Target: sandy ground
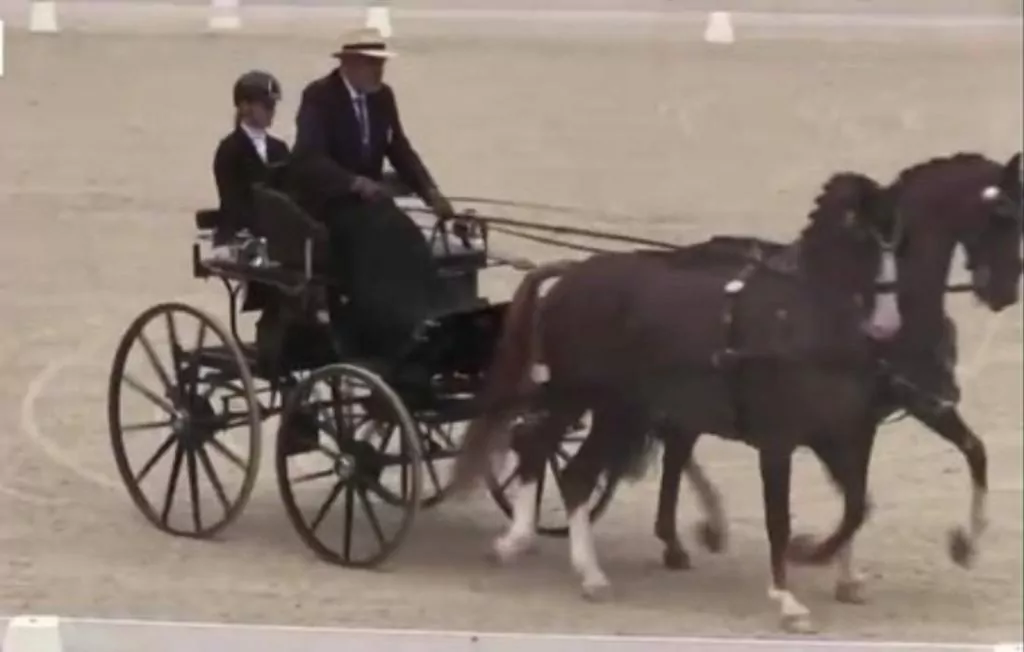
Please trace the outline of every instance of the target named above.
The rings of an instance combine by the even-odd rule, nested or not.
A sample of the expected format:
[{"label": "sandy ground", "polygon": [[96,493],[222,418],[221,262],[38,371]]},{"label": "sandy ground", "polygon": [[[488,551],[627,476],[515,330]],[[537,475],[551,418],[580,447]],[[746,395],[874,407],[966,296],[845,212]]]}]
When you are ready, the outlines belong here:
[{"label": "sandy ground", "polygon": [[[0,613],[56,612],[68,615],[373,626],[703,635],[768,635],[776,632],[776,612],[765,596],[767,560],[755,459],[750,450],[706,439],[697,452],[725,493],[734,536],[727,556],[695,555],[696,569],[682,575],[662,571],[653,532],[653,477],[625,489],[598,527],[599,549],[619,595],[611,605],[584,604],[569,573],[564,543],[544,541],[540,553],[507,570],[490,567],[481,553],[504,519],[485,498],[423,514],[401,554],[381,573],[341,571],[313,560],[287,525],[268,467],[245,516],[216,543],[180,541],[155,532],[135,513],[116,477],[105,428],[106,375],[116,340],[133,316],[152,303],[180,297],[223,314],[226,306],[218,287],[192,281],[188,268],[193,209],[212,203],[211,149],[230,124],[229,85],[236,73],[253,66],[270,66],[287,85],[280,130],[287,137],[300,84],[327,69],[330,41],[312,37],[284,39],[64,35],[56,38],[9,38],[8,75],[0,83],[0,213],[3,219],[0,360]],[[915,160],[964,148],[1005,156],[1021,142],[1020,41],[914,40],[866,43],[774,39],[717,50],[673,39],[486,40],[463,35],[398,41],[404,54],[391,71],[408,128],[448,192],[561,202],[595,209],[593,224],[682,241],[713,232],[739,231],[782,236],[796,232],[818,186],[831,171],[850,168],[886,177]],[[992,525],[977,569],[957,570],[945,556],[945,531],[966,517],[968,479],[958,454],[911,422],[886,427],[877,449],[871,482],[877,510],[859,540],[858,557],[870,576],[871,604],[852,608],[831,602],[831,571],[797,572],[796,587],[831,637],[995,641],[1022,637],[1021,318],[1018,307],[995,319],[964,298],[949,301],[961,328],[965,413],[990,447]],[[801,457],[793,504],[799,527],[830,528],[840,506],[815,464]],[[515,251],[543,259],[558,252],[521,245]],[[488,285],[497,294],[508,293],[507,277]],[[682,521],[693,521],[694,509],[687,498]]]}]

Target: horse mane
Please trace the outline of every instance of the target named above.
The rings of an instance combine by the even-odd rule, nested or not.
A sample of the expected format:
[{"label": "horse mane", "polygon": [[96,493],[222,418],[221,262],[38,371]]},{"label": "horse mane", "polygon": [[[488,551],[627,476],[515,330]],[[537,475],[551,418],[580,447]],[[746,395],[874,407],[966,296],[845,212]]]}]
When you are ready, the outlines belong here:
[{"label": "horse mane", "polygon": [[921,174],[934,168],[969,163],[992,162],[987,156],[978,152],[960,151],[952,154],[934,157],[904,169],[900,172],[890,186],[896,192],[905,185],[918,178]]},{"label": "horse mane", "polygon": [[864,205],[865,198],[879,196],[883,190],[878,182],[864,174],[851,171],[841,171],[830,176],[822,186],[814,201],[814,205],[808,216],[809,223],[803,229],[801,236],[808,234],[815,227],[836,221],[851,211],[861,212],[870,208]]}]

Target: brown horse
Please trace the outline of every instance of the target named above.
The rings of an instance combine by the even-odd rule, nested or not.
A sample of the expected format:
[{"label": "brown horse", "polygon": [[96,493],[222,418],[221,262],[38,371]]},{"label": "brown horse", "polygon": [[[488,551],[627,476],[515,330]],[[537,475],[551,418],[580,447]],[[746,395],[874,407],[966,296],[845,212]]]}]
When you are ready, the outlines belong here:
[{"label": "brown horse", "polygon": [[[572,560],[588,597],[602,596],[610,586],[597,562],[585,505],[601,472],[618,478],[646,448],[650,434],[669,423],[681,433],[711,432],[748,443],[759,450],[772,569],[771,597],[780,602],[785,625],[801,631],[809,627],[808,612],[787,589],[785,555],[789,538],[789,489],[791,454],[798,445],[809,445],[821,456],[833,459],[846,499],[844,518],[834,534],[807,553],[809,558],[827,560],[843,547],[863,521],[866,471],[873,431],[876,366],[873,348],[865,333],[884,341],[900,329],[893,287],[896,269],[892,240],[882,229],[891,222],[887,198],[872,180],[849,172],[829,179],[799,240],[776,256],[739,266],[706,248],[599,255],[569,267],[528,274],[512,299],[484,401],[490,411],[470,425],[456,469],[454,487],[465,487],[488,468],[492,455],[507,448],[517,400],[534,393],[531,409],[544,409],[539,420],[528,427],[513,525],[495,547],[500,557],[510,558],[531,539],[535,517],[531,492],[544,461],[570,425],[587,410],[594,409],[594,428],[559,482],[569,516]],[[545,362],[550,379],[539,393],[529,371],[539,360]],[[543,299],[537,295],[545,277],[559,274],[562,278]],[[689,453],[697,435],[678,443]]]},{"label": "brown horse", "polygon": [[[1021,268],[1021,154],[1015,154],[1004,166],[979,154],[960,153],[927,161],[904,170],[892,184],[907,245],[899,258],[901,286],[899,299],[905,328],[887,353],[891,384],[879,398],[879,421],[902,408],[962,452],[973,480],[968,523],[950,532],[950,555],[958,565],[969,566],[976,555],[979,537],[984,532],[987,490],[987,458],[984,444],[966,424],[956,408],[959,392],[953,373],[956,363],[956,326],[947,318],[935,319],[944,309],[945,283],[958,242],[967,251],[967,266],[972,272],[973,290],[979,301],[997,313],[1017,300]],[[685,469],[709,517],[699,532],[706,546],[715,551],[721,550],[725,536],[725,521],[718,494],[695,461],[687,465],[686,452],[676,445],[680,438],[670,433],[660,434],[665,444],[655,534],[665,545],[664,562],[668,568],[688,568],[690,559],[679,539],[676,526],[677,501],[681,472]],[[852,567],[852,549],[842,550],[836,596],[842,601],[863,602],[862,581]],[[779,249],[782,244],[759,241],[754,244],[764,251]]]}]

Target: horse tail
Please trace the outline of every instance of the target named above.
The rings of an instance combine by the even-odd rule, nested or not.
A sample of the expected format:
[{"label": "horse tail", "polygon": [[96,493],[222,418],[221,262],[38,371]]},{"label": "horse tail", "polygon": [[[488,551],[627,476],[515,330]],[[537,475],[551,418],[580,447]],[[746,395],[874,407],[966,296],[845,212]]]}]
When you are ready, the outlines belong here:
[{"label": "horse tail", "polygon": [[512,441],[508,425],[522,407],[522,403],[532,398],[540,380],[534,376],[534,367],[541,362],[539,301],[541,285],[546,281],[562,275],[575,261],[558,261],[537,267],[526,274],[517,288],[505,312],[501,334],[496,345],[493,359],[486,384],[480,396],[480,415],[469,424],[458,456],[455,461],[450,489],[453,494],[468,489],[490,468],[490,460],[495,453],[507,449]]}]

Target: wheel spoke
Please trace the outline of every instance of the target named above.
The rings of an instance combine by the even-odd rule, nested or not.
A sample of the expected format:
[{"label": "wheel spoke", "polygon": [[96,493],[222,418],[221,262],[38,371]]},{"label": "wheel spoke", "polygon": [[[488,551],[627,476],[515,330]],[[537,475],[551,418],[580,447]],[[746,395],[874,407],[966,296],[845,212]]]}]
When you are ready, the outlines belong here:
[{"label": "wheel spoke", "polygon": [[172,425],[172,421],[170,419],[165,421],[155,421],[124,425],[121,426],[121,432],[135,432],[158,429],[168,427]]},{"label": "wheel spoke", "polygon": [[129,373],[125,372],[122,377],[126,384],[155,405],[159,407],[171,416],[175,416],[175,407],[166,399],[160,396],[139,382]]},{"label": "wheel spoke", "polygon": [[176,435],[172,433],[165,440],[143,467],[134,479],[136,485],[140,484],[148,474],[170,449],[175,443],[177,439]]},{"label": "wheel spoke", "polygon": [[145,333],[140,331],[138,335],[138,339],[142,346],[151,366],[158,376],[164,388],[165,396],[170,397],[175,396],[174,385],[160,361],[151,343]]},{"label": "wheel spoke", "polygon": [[189,376],[187,384],[185,388],[187,396],[192,396],[199,383],[200,370],[199,357],[204,344],[208,327],[205,321],[200,321],[197,331],[195,345],[192,350],[192,360],[189,366]]},{"label": "wheel spoke", "polygon": [[371,479],[364,479],[367,489],[378,495],[381,499],[390,504],[396,506],[401,506],[405,504],[405,498],[408,493],[404,487],[402,490],[402,495],[398,495],[383,485],[378,481]]},{"label": "wheel spoke", "polygon": [[343,552],[342,556],[345,561],[351,561],[351,553],[352,535],[354,515],[354,483],[350,482],[346,487],[345,506],[345,518],[343,538]]},{"label": "wheel spoke", "polygon": [[535,506],[535,512],[538,520],[541,512],[541,507],[547,474],[546,464],[541,467],[536,487]]},{"label": "wheel spoke", "polygon": [[[443,489],[441,481],[434,463],[434,458],[430,457],[425,460],[428,474],[432,483],[436,490],[437,494],[443,493]],[[406,468],[406,464],[403,464],[402,469]]]},{"label": "wheel spoke", "polygon": [[196,532],[200,532],[202,528],[201,510],[196,459],[196,454],[194,450],[189,449],[186,453],[186,462],[188,477],[190,500],[192,507],[193,524]]},{"label": "wheel spoke", "polygon": [[175,450],[175,454],[168,480],[167,490],[165,495],[165,499],[161,516],[161,521],[166,527],[173,503],[184,455],[184,448],[179,442]]},{"label": "wheel spoke", "polygon": [[197,455],[201,465],[214,489],[218,499],[225,511],[226,514],[230,508],[230,503],[225,490],[208,454],[204,447],[200,447],[197,451]]},{"label": "wheel spoke", "polygon": [[178,386],[182,385],[180,357],[182,350],[178,336],[175,320],[172,311],[166,311],[164,313],[169,343],[171,350],[171,357],[176,379]]},{"label": "wheel spoke", "polygon": [[212,438],[207,441],[216,451],[233,463],[240,469],[245,470],[246,466],[245,462],[236,454],[232,451],[222,442],[215,438]]},{"label": "wheel spoke", "polygon": [[335,484],[327,498],[320,508],[310,524],[310,531],[315,533],[333,504],[337,499],[345,485],[344,481],[339,479]]},{"label": "wheel spoke", "polygon": [[385,546],[386,542],[386,538],[382,527],[375,510],[364,488],[358,488],[357,493],[358,497],[366,514],[372,528],[381,548]]},{"label": "wheel spoke", "polygon": [[335,475],[334,469],[325,469],[325,470],[303,474],[303,475],[290,479],[289,482],[294,485],[305,483]]}]

